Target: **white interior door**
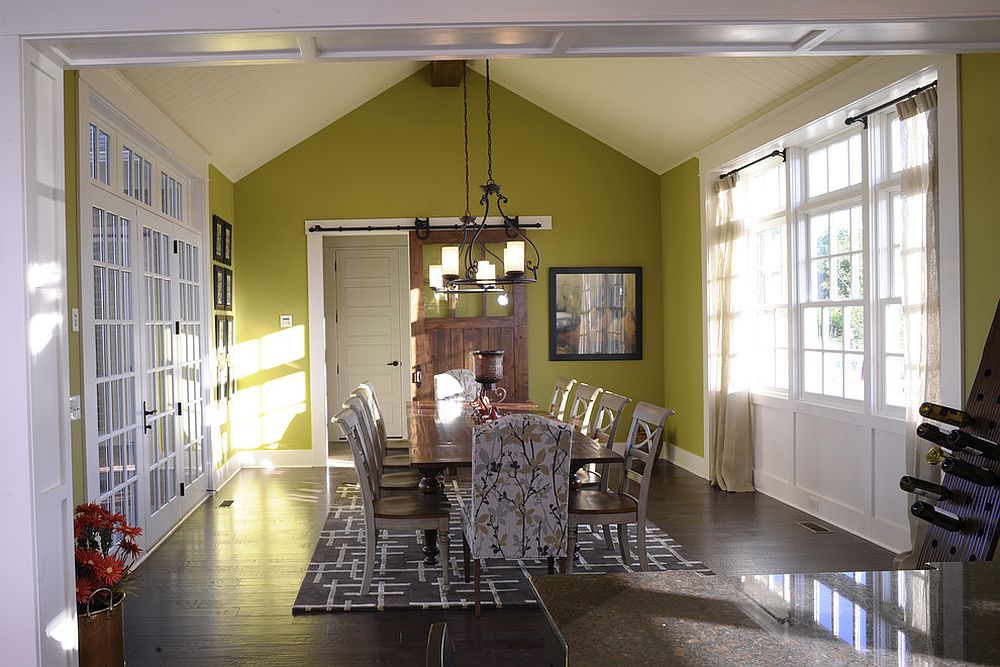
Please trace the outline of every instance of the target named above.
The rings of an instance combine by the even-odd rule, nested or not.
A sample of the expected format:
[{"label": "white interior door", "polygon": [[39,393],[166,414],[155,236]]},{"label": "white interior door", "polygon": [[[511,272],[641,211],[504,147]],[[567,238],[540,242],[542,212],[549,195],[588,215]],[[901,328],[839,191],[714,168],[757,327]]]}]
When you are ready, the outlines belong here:
[{"label": "white interior door", "polygon": [[342,248],[336,250],[334,268],[336,289],[336,308],[335,321],[339,401],[344,401],[359,382],[370,381],[378,394],[389,437],[402,437],[404,433],[406,399],[404,395],[405,377],[409,372],[408,351],[408,337],[404,337],[400,281],[403,276],[401,268],[404,249],[388,247],[384,248]]}]

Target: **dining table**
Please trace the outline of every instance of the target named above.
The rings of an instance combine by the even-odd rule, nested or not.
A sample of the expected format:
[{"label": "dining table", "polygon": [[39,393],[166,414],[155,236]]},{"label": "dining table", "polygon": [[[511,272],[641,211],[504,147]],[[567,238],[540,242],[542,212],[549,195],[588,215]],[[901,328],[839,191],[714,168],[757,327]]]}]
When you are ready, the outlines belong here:
[{"label": "dining table", "polygon": [[[469,401],[445,400],[438,401],[420,400],[409,403],[410,467],[420,472],[419,492],[426,494],[444,494],[443,478],[445,471],[471,470],[473,459],[472,434],[475,423],[475,413]],[[572,441],[571,468],[575,472],[589,464],[611,464],[623,462],[623,457],[605,445],[574,428]],[[423,551],[426,566],[437,565],[437,530],[425,530]],[[520,413],[548,415],[532,403],[498,403],[501,416]]]}]

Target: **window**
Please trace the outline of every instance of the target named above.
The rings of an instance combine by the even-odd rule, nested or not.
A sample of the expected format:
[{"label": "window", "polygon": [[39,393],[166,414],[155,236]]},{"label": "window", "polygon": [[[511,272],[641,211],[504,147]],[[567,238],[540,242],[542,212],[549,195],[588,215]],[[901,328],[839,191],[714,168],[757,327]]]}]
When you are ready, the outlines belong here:
[{"label": "window", "polygon": [[923,206],[923,201],[905,202],[900,198],[901,126],[893,109],[869,118],[869,129],[841,129],[811,143],[786,148],[787,163],[771,159],[743,171],[733,198],[734,219],[743,221],[742,250],[747,281],[739,291],[747,301],[738,307],[742,317],[753,321],[748,328],[750,377],[754,391],[784,394],[859,411],[869,410],[894,417],[902,417],[905,394],[901,296],[902,269],[900,222],[903,206]]},{"label": "window", "polygon": [[184,218],[183,185],[179,180],[165,172],[161,172],[161,210],[164,214],[182,222]]},{"label": "window", "polygon": [[111,185],[111,172],[109,168],[110,136],[108,132],[91,123],[89,127],[89,161],[91,178],[107,185]]},{"label": "window", "polygon": [[125,195],[148,205],[151,205],[152,173],[152,164],[140,154],[128,146],[122,145],[122,190]]}]

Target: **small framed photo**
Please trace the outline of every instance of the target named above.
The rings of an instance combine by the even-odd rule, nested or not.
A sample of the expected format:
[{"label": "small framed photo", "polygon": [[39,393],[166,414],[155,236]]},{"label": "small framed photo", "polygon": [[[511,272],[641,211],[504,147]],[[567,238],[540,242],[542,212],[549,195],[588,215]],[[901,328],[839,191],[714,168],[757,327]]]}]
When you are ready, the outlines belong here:
[{"label": "small framed photo", "polygon": [[222,309],[227,310],[233,310],[233,271],[230,269],[222,269],[224,281],[224,299]]},{"label": "small framed photo", "polygon": [[642,360],[642,267],[550,267],[549,275],[550,360]]},{"label": "small framed photo", "polygon": [[213,280],[214,308],[217,310],[225,310],[226,285],[226,278],[225,274],[226,268],[213,265]]},{"label": "small framed photo", "polygon": [[232,265],[232,225],[217,215],[213,215],[213,260],[228,265]]}]

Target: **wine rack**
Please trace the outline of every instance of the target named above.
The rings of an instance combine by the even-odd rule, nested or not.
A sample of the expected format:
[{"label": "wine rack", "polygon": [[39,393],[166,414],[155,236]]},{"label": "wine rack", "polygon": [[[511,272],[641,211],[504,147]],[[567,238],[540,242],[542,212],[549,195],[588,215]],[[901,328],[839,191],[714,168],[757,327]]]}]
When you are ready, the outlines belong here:
[{"label": "wine rack", "polygon": [[[958,518],[958,523],[945,519],[940,520],[941,525],[929,524],[926,538],[919,553],[919,562],[992,560],[996,549],[1000,527],[1000,487],[995,484],[981,484],[945,471],[941,484],[950,492],[932,502],[920,496],[913,510],[913,514],[941,518],[919,503],[926,502],[938,510]],[[989,450],[988,444],[1000,442],[1000,306],[998,306],[964,412],[971,417],[972,423],[963,425],[942,447],[949,450],[952,462],[946,467],[968,475],[973,465],[981,481],[992,477],[986,470],[1000,477],[1000,461],[988,458],[967,443]],[[989,441],[984,444],[959,433]],[[938,443],[928,438],[928,448]],[[925,427],[923,437],[928,437]]]}]

